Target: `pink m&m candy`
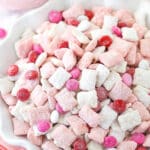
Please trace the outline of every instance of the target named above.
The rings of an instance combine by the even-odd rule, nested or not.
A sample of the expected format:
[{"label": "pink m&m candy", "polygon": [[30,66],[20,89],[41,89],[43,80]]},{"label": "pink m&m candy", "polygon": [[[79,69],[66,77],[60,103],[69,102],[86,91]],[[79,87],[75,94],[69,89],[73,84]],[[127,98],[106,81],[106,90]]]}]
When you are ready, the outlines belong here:
[{"label": "pink m&m candy", "polygon": [[125,73],[124,75],[123,73],[122,80],[127,86],[131,86],[132,84],[132,77],[129,73]]},{"label": "pink m&m candy", "polygon": [[2,28],[0,28],[0,39],[3,39],[6,35],[6,30]]},{"label": "pink m&m candy", "polygon": [[39,45],[41,44],[35,44],[33,45],[33,49],[36,53],[37,51],[37,54],[41,54],[43,52],[43,48]]},{"label": "pink m&m candy", "polygon": [[103,144],[105,148],[112,148],[116,146],[117,145],[117,141],[115,137],[113,136],[108,136],[104,138],[104,143]]},{"label": "pink m&m candy", "polygon": [[77,91],[79,88],[79,82],[78,81],[74,79],[69,79],[71,80],[68,80],[66,84],[66,88],[70,91]]},{"label": "pink m&m candy", "polygon": [[115,26],[113,26],[112,29],[112,33],[113,33],[119,37],[123,36],[122,35],[121,29],[119,27]]},{"label": "pink m&m candy", "polygon": [[80,77],[81,71],[80,72],[79,68],[73,68],[70,73],[73,79],[78,79]]},{"label": "pink m&m candy", "polygon": [[132,140],[138,144],[143,144],[145,140],[145,135],[141,133],[136,133],[131,136],[131,140]]},{"label": "pink m&m candy", "polygon": [[52,10],[49,14],[49,21],[52,23],[60,23],[58,22],[62,21],[63,17],[62,18],[62,13],[61,12]]},{"label": "pink m&m candy", "polygon": [[46,132],[50,129],[51,125],[49,121],[45,120],[40,120],[39,122],[38,120],[37,127],[40,132]]}]

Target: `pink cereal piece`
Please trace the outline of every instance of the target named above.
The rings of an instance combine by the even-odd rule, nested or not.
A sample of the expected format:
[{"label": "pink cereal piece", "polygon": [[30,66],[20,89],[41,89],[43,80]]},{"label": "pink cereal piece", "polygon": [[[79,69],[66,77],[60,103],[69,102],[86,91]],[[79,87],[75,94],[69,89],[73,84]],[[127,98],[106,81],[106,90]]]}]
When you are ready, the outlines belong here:
[{"label": "pink cereal piece", "polygon": [[38,107],[34,108],[36,107],[30,108],[27,112],[28,116],[30,125],[38,124],[36,123],[40,120],[49,120],[50,118],[50,114],[49,109],[45,106],[40,106]]},{"label": "pink cereal piece", "polygon": [[116,26],[113,26],[112,29],[112,33],[118,36],[118,37],[122,37],[122,33],[120,28]]},{"label": "pink cereal piece", "polygon": [[76,67],[74,68],[70,71],[70,73],[72,78],[74,79],[78,79],[80,77],[81,73],[80,69]]},{"label": "pink cereal piece", "polygon": [[67,121],[70,125],[75,134],[78,136],[82,135],[88,132],[89,130],[86,124],[82,119],[75,115],[73,115],[66,118]]},{"label": "pink cereal piece", "polygon": [[48,78],[54,73],[56,69],[54,65],[49,61],[49,62],[44,63],[40,69],[41,75],[43,78]]},{"label": "pink cereal piece", "polygon": [[127,86],[131,86],[133,81],[132,80],[132,76],[128,73],[124,73],[122,76],[122,80]]},{"label": "pink cereal piece", "polygon": [[103,144],[105,148],[112,148],[116,146],[117,145],[117,141],[115,137],[113,136],[108,136],[104,138],[104,143]]},{"label": "pink cereal piece", "polygon": [[63,12],[63,16],[65,19],[65,20],[69,18],[76,18],[81,15],[84,15],[84,10],[81,5],[75,4],[77,5],[74,5],[70,8],[66,10]]},{"label": "pink cereal piece", "polygon": [[132,92],[132,90],[125,84],[121,81],[118,81],[114,86],[110,92],[109,91],[109,96],[112,100],[121,99],[126,100],[131,96]]},{"label": "pink cereal piece", "polygon": [[63,17],[62,18],[62,13],[59,11],[54,10],[50,11],[49,15],[48,18],[49,16],[49,21],[52,23],[60,23],[58,22],[62,21]]},{"label": "pink cereal piece", "polygon": [[140,40],[140,51],[142,55],[142,56],[149,57],[150,57],[150,39],[144,39]]},{"label": "pink cereal piece", "polygon": [[18,136],[19,134],[19,136],[22,135],[26,135],[27,134],[30,127],[29,128],[29,124],[21,120],[19,120],[15,118],[12,119],[13,124],[14,134]]},{"label": "pink cereal piece", "polygon": [[2,97],[6,104],[10,106],[14,105],[18,102],[17,101],[16,97],[11,95],[12,94],[6,94],[4,95],[3,93]]},{"label": "pink cereal piece", "polygon": [[55,95],[55,97],[56,101],[57,101],[64,111],[69,111],[73,109],[77,104],[77,100],[75,98],[73,93],[64,88],[65,89],[63,89]]},{"label": "pink cereal piece", "polygon": [[132,108],[138,111],[140,115],[142,120],[145,121],[146,121],[150,120],[150,113],[149,112],[143,104],[137,101],[138,102],[135,102],[132,106]]},{"label": "pink cereal piece", "polygon": [[150,147],[150,134],[147,134],[145,141],[143,144],[143,146],[148,147]]},{"label": "pink cereal piece", "polygon": [[45,150],[62,150],[58,148],[53,142],[54,141],[46,141],[42,144],[42,148]]},{"label": "pink cereal piece", "polygon": [[51,111],[55,109],[56,104],[56,100],[52,97],[54,96],[48,96],[48,102],[49,108]]},{"label": "pink cereal piece", "polygon": [[56,141],[57,145],[58,146],[61,148],[67,149],[73,142],[76,138],[76,137],[72,131],[70,129],[63,125],[59,125],[51,132],[51,136],[53,140],[54,138],[54,144]]},{"label": "pink cereal piece", "polygon": [[96,48],[97,44],[97,39],[92,39],[94,40],[91,40],[89,44],[86,46],[85,51],[92,51]]},{"label": "pink cereal piece", "polygon": [[102,128],[96,127],[98,128],[92,128],[90,132],[89,134],[88,132],[88,135],[89,139],[94,140],[94,141],[100,143],[98,144],[102,144],[104,141],[104,139],[108,132],[109,131]]},{"label": "pink cereal piece", "polygon": [[129,98],[127,100],[128,103],[133,103],[137,101],[138,100],[136,96],[133,94],[132,93],[130,97],[129,95]]},{"label": "pink cereal piece", "polygon": [[100,62],[101,62],[108,67],[112,67],[119,64],[120,63],[124,60],[121,54],[115,51],[107,51],[109,52],[105,52],[101,54],[100,54],[99,58]]},{"label": "pink cereal piece", "polygon": [[43,52],[43,48],[39,45],[41,44],[33,44],[33,48],[32,49],[39,54],[41,54]]},{"label": "pink cereal piece", "polygon": [[54,51],[54,55],[59,59],[62,59],[65,53],[68,49],[69,48],[60,48],[62,49],[57,49]]},{"label": "pink cereal piece", "polygon": [[123,56],[121,57],[125,57],[132,47],[134,45],[132,43],[127,41],[123,39],[118,37],[114,37],[113,42],[110,46],[109,49],[109,51],[114,51],[118,52]]},{"label": "pink cereal piece", "polygon": [[31,143],[36,145],[39,146],[41,145],[43,140],[42,136],[35,136],[34,133],[33,129],[31,127],[28,131],[27,138]]},{"label": "pink cereal piece", "polygon": [[140,52],[137,52],[136,55],[136,60],[135,65],[138,65],[141,60],[144,59],[144,58]]},{"label": "pink cereal piece", "polygon": [[131,137],[130,139],[138,144],[143,144],[145,140],[145,135],[141,133],[134,133]]},{"label": "pink cereal piece", "polygon": [[91,127],[97,127],[97,126],[100,122],[100,115],[98,114],[90,108],[89,107],[85,105],[86,106],[83,106],[79,112],[79,115],[81,118],[82,119]]},{"label": "pink cereal piece", "polygon": [[34,89],[31,94],[31,99],[33,103],[37,106],[41,106],[42,105],[47,101],[48,97],[46,93],[45,93],[40,85],[37,85]]},{"label": "pink cereal piece", "polygon": [[127,10],[123,9],[119,9],[121,10],[116,11],[115,15],[119,20],[119,22],[122,22],[127,24],[127,26],[132,26],[135,22],[135,20],[132,14],[132,13]]},{"label": "pink cereal piece", "polygon": [[66,88],[70,91],[77,91],[79,88],[79,82],[77,80],[73,79],[69,79],[66,83]]},{"label": "pink cereal piece", "polygon": [[6,37],[7,33],[5,29],[1,28],[0,29],[0,39],[2,39]]},{"label": "pink cereal piece", "polygon": [[17,42],[15,45],[15,47],[16,53],[19,58],[24,58],[28,56],[28,54],[32,49],[33,45],[33,41],[31,37],[27,38],[25,38],[18,41]]},{"label": "pink cereal piece", "polygon": [[146,132],[146,129],[147,131],[150,126],[150,121],[143,121],[140,125],[133,130],[132,133],[142,133]]},{"label": "pink cereal piece", "polygon": [[119,144],[118,149],[119,150],[135,150],[137,146],[137,143],[133,141],[123,141],[123,142]]},{"label": "pink cereal piece", "polygon": [[90,52],[85,52],[81,59],[79,60],[78,64],[78,68],[82,70],[88,67],[92,62],[94,58],[94,55]]},{"label": "pink cereal piece", "polygon": [[61,114],[65,114],[66,113],[58,103],[57,103],[55,107],[57,111]]},{"label": "pink cereal piece", "polygon": [[49,121],[47,120],[39,120],[37,123],[37,127],[40,132],[47,132],[51,127],[51,125]]}]

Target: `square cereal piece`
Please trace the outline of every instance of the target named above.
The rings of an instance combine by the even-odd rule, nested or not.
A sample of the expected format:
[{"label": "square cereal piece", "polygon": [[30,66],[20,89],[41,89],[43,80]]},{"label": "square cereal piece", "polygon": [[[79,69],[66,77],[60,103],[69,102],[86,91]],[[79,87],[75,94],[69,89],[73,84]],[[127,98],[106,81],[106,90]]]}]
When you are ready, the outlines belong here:
[{"label": "square cereal piece", "polygon": [[26,135],[27,134],[30,127],[29,128],[29,124],[21,120],[19,120],[15,118],[13,118],[12,121],[13,122],[14,134],[18,136],[22,135]]},{"label": "square cereal piece", "polygon": [[87,144],[88,150],[103,150],[103,149],[102,145],[98,144],[97,142],[91,141]]},{"label": "square cereal piece", "polygon": [[96,127],[98,128],[92,128],[89,134],[88,135],[89,139],[93,140],[98,143],[101,144],[104,142],[104,138],[107,134],[108,132],[109,131],[102,128]]},{"label": "square cereal piece", "polygon": [[49,79],[49,81],[56,89],[60,89],[64,86],[65,82],[72,76],[64,69],[65,68],[59,67]]},{"label": "square cereal piece", "polygon": [[28,116],[30,125],[34,125],[35,124],[40,120],[49,120],[50,118],[50,114],[49,109],[45,106],[40,106],[38,107],[34,108],[36,107],[34,107],[30,109],[26,110],[28,111]]},{"label": "square cereal piece", "polygon": [[45,150],[62,150],[58,148],[53,142],[54,141],[45,141],[42,145],[42,149]]},{"label": "square cereal piece", "polygon": [[76,138],[76,137],[72,131],[65,126],[63,125],[59,125],[51,132],[51,136],[53,140],[54,138],[54,142],[58,147],[66,149],[67,148],[71,145]]},{"label": "square cereal piece", "polygon": [[101,116],[100,125],[101,127],[105,129],[109,129],[109,128],[113,122],[114,122],[117,117],[117,113],[110,107],[107,105],[105,105],[102,109],[99,115]]},{"label": "square cereal piece", "polygon": [[31,94],[31,99],[33,103],[37,106],[41,106],[44,105],[48,98],[48,95],[45,93],[40,85],[37,85],[34,89]]},{"label": "square cereal piece", "polygon": [[131,96],[132,92],[132,90],[125,84],[121,81],[119,79],[119,82],[118,80],[112,89],[109,93],[109,97],[113,100],[120,99],[126,100]]},{"label": "square cereal piece", "polygon": [[137,143],[133,141],[123,141],[123,142],[119,144],[118,149],[119,150],[135,150],[137,146]]},{"label": "square cereal piece", "polygon": [[89,129],[88,129],[87,125],[82,119],[75,115],[71,115],[73,116],[68,116],[66,119],[67,121],[70,125],[75,134],[78,136],[82,135],[88,132]]},{"label": "square cereal piece", "polygon": [[74,93],[69,91],[65,88],[63,89],[55,95],[55,97],[56,101],[57,101],[64,111],[69,111],[73,109],[77,104],[77,102],[75,98],[74,97]]},{"label": "square cereal piece", "polygon": [[128,109],[122,114],[118,117],[118,121],[120,126],[123,131],[131,130],[137,126],[141,124],[141,117],[138,111],[136,110],[132,110],[134,109],[130,108]]},{"label": "square cereal piece", "polygon": [[85,90],[94,90],[95,89],[96,81],[97,71],[96,70],[88,69],[83,69],[80,81],[80,89]]},{"label": "square cereal piece", "polygon": [[145,142],[144,141],[143,146],[148,147],[150,147],[150,134],[147,134]]},{"label": "square cereal piece", "polygon": [[122,29],[122,33],[123,39],[131,41],[135,41],[135,42],[139,40],[139,38],[137,32],[134,28],[123,27]]},{"label": "square cereal piece", "polygon": [[84,105],[79,112],[79,114],[80,118],[84,120],[90,127],[97,127],[100,122],[100,115],[98,114],[89,107],[85,105]]},{"label": "square cereal piece", "polygon": [[149,39],[144,39],[140,40],[140,51],[142,55],[142,56],[149,57],[150,57],[150,39],[148,38]]}]

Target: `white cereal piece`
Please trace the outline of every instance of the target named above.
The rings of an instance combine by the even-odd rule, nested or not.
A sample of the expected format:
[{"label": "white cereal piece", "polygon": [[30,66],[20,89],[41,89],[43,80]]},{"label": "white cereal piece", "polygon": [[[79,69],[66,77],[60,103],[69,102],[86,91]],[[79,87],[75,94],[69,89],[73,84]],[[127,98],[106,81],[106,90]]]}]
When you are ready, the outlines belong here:
[{"label": "white cereal piece", "polygon": [[79,107],[81,108],[85,105],[87,105],[92,108],[96,108],[98,104],[98,99],[97,94],[95,90],[91,90],[93,91],[83,92],[79,92],[77,95],[77,99]]},{"label": "white cereal piece", "polygon": [[122,29],[122,33],[123,39],[131,41],[138,41],[139,39],[138,40],[138,35],[135,29],[133,28],[123,27]]},{"label": "white cereal piece", "polygon": [[105,14],[104,19],[103,28],[110,29],[111,30],[113,26],[117,26],[118,22],[118,18],[114,16],[106,15]]},{"label": "white cereal piece", "polygon": [[97,47],[93,52],[94,56],[94,58],[97,62],[99,59],[100,54],[104,53],[106,48],[105,46],[101,46]]},{"label": "white cereal piece", "polygon": [[49,30],[47,30],[43,33],[44,35],[49,37],[50,38],[54,38],[56,36],[57,28],[57,24],[52,24],[51,29]]},{"label": "white cereal piece", "polygon": [[132,130],[132,129],[140,124],[141,124],[141,118],[139,112],[136,110],[132,110],[134,109],[130,108],[128,109],[122,114],[118,117],[118,121],[120,126],[123,131]]},{"label": "white cereal piece", "polygon": [[107,105],[110,105],[108,104],[112,101],[109,99],[105,99],[105,100],[101,102],[101,107],[103,107]]},{"label": "white cereal piece", "polygon": [[78,21],[89,20],[87,16],[83,15],[80,15],[80,17],[79,15],[77,19]]},{"label": "white cereal piece", "polygon": [[127,62],[126,61],[122,61],[121,63],[111,68],[111,70],[115,71],[119,73],[125,73],[126,71],[127,66]]},{"label": "white cereal piece", "polygon": [[51,122],[55,124],[56,123],[57,123],[59,119],[59,115],[58,111],[55,110],[51,112],[50,118]]},{"label": "white cereal piece", "polygon": [[48,81],[57,89],[61,89],[65,83],[71,76],[64,68],[60,67],[59,67],[49,79]]},{"label": "white cereal piece", "polygon": [[75,55],[72,50],[67,50],[63,56],[62,63],[63,61],[64,66],[67,70],[71,70],[76,64],[77,60]]},{"label": "white cereal piece", "polygon": [[81,31],[82,32],[83,32],[89,29],[91,25],[91,24],[88,20],[84,20],[82,21],[81,21],[77,28],[77,30]]},{"label": "white cereal piece", "polygon": [[78,41],[84,44],[86,44],[90,42],[90,41],[86,35],[85,37],[85,34],[76,29],[75,28],[72,32],[72,34],[78,39],[76,40],[80,40]]},{"label": "white cereal piece", "polygon": [[64,65],[62,61],[63,60],[60,60],[55,57],[51,57],[50,60],[54,66],[55,65],[57,67],[63,67]]},{"label": "white cereal piece", "polygon": [[141,101],[147,108],[150,104],[150,100],[149,89],[147,89],[139,85],[137,86],[133,89],[133,92],[140,102]]},{"label": "white cereal piece", "polygon": [[44,62],[45,60],[46,62],[47,54],[48,53],[44,52],[40,54],[37,59],[35,63],[36,65],[36,66],[40,67]]},{"label": "white cereal piece", "polygon": [[40,83],[41,81],[42,86],[42,90],[46,91],[48,94],[50,87],[51,89],[51,86],[48,81],[47,79],[41,78]]},{"label": "white cereal piece", "polygon": [[95,88],[96,81],[97,71],[96,70],[88,69],[83,69],[80,81],[80,89],[85,90],[94,90]]},{"label": "white cereal piece", "polygon": [[2,77],[4,78],[0,78],[0,91],[2,94],[6,94],[12,91],[13,87],[14,87],[14,83],[10,81],[7,77]]},{"label": "white cereal piece", "polygon": [[110,134],[109,132],[110,135],[115,137],[119,143],[122,142],[125,137],[125,131],[122,130],[117,122],[114,122],[111,127]]},{"label": "white cereal piece", "polygon": [[113,36],[112,32],[107,29],[93,29],[95,30],[91,30],[91,33],[90,31],[92,39],[100,39],[102,36],[107,35],[111,37],[112,39],[113,37]]},{"label": "white cereal piece", "polygon": [[150,88],[150,79],[149,81],[150,74],[150,70],[140,69],[142,68],[139,68],[135,69],[135,71],[133,83],[135,85],[140,85],[146,88]]},{"label": "white cereal piece", "polygon": [[101,64],[100,63],[96,69],[97,71],[97,79],[96,86],[99,87],[103,84],[109,75],[110,73],[109,69],[105,66]]},{"label": "white cereal piece", "polygon": [[101,118],[100,125],[101,127],[105,129],[109,129],[109,128],[113,122],[117,117],[117,113],[109,106],[107,105],[103,107],[100,113]]},{"label": "white cereal piece", "polygon": [[145,33],[144,38],[150,38],[150,30],[149,30]]},{"label": "white cereal piece", "polygon": [[103,147],[99,144],[93,141],[90,141],[87,146],[88,150],[103,150]]},{"label": "white cereal piece", "polygon": [[120,77],[119,73],[112,71],[109,75],[107,79],[104,84],[104,86],[109,92],[111,90],[117,81],[121,81],[121,77]]},{"label": "white cereal piece", "polygon": [[146,69],[144,70],[150,69],[150,66],[149,61],[143,59],[143,60],[140,61],[138,67],[142,69]]}]

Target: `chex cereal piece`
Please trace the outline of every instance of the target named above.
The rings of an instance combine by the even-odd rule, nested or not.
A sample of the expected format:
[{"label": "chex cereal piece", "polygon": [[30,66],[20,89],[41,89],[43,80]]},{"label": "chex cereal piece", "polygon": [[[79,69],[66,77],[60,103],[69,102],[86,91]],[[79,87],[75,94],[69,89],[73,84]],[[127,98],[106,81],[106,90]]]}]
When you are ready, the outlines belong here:
[{"label": "chex cereal piece", "polygon": [[86,123],[84,123],[86,122],[82,120],[82,119],[75,115],[71,115],[73,116],[68,116],[66,119],[67,121],[70,125],[72,129],[77,136],[82,135],[88,132],[89,129],[88,128]]},{"label": "chex cereal piece", "polygon": [[127,130],[131,130],[138,125],[141,124],[141,118],[139,112],[136,110],[132,110],[134,109],[130,108],[128,109],[122,114],[118,117],[118,121],[120,126],[122,130],[127,131]]},{"label": "chex cereal piece", "polygon": [[100,117],[101,120],[100,121],[100,126],[105,129],[108,129],[116,118],[117,118],[117,114],[112,108],[107,105],[103,107],[99,115],[100,115],[101,119]]},{"label": "chex cereal piece", "polygon": [[123,142],[119,144],[118,149],[119,150],[128,150],[126,149],[131,150],[135,150],[137,146],[137,145],[138,144],[133,141],[123,141]]},{"label": "chex cereal piece", "polygon": [[65,88],[63,89],[55,95],[55,97],[56,101],[57,101],[64,111],[68,111],[73,109],[77,104],[77,102],[75,98],[73,93],[69,91]]},{"label": "chex cereal piece", "polygon": [[88,150],[103,150],[103,149],[102,145],[101,145],[96,142],[93,141],[89,142],[87,146],[88,148]]},{"label": "chex cereal piece", "polygon": [[49,79],[49,82],[57,89],[61,89],[65,83],[71,76],[66,70],[61,67],[59,67]]},{"label": "chex cereal piece", "polygon": [[95,89],[96,81],[97,71],[95,70],[87,69],[83,69],[81,76],[80,83],[80,89],[85,90],[94,90]]},{"label": "chex cereal piece", "polygon": [[79,107],[81,108],[85,105],[87,105],[92,108],[96,108],[98,104],[98,99],[97,94],[95,90],[91,90],[93,91],[83,92],[83,91],[78,93],[77,95],[77,99]]},{"label": "chex cereal piece", "polygon": [[57,147],[53,142],[54,141],[47,141],[42,144],[42,149],[45,150],[59,150],[61,149]]}]

